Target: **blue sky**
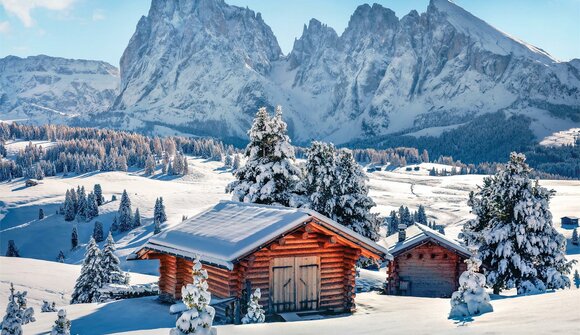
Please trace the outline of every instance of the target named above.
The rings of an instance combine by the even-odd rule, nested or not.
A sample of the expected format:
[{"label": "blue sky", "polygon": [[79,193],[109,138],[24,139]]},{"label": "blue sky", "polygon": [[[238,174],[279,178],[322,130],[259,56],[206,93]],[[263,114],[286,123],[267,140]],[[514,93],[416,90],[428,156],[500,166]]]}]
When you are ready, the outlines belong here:
[{"label": "blue sky", "polygon": [[[150,4],[150,0],[0,0],[0,58],[10,54],[21,56],[44,54],[61,57],[104,60],[116,66],[131,36],[140,17],[147,14]],[[501,30],[547,51],[558,59],[567,60],[580,57],[580,0],[455,0],[459,5]],[[304,24],[314,17],[334,28],[340,34],[345,28],[352,12],[365,1],[343,0],[225,0],[231,4],[250,8],[261,13],[264,19],[272,28],[285,54],[289,52],[295,38],[300,36]],[[384,6],[393,9],[400,18],[413,9],[423,13],[428,5],[428,0],[374,0]]]}]

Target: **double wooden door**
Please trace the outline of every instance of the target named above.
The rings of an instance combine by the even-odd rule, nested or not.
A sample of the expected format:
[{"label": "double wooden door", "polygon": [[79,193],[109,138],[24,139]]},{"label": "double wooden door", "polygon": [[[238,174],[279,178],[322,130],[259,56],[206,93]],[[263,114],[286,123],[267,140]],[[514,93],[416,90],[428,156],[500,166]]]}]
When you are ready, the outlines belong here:
[{"label": "double wooden door", "polygon": [[320,262],[318,256],[306,256],[304,257],[298,257],[276,258],[272,259],[270,290],[271,294],[273,311],[277,313],[290,311],[311,310],[317,310],[319,305],[320,281]]}]

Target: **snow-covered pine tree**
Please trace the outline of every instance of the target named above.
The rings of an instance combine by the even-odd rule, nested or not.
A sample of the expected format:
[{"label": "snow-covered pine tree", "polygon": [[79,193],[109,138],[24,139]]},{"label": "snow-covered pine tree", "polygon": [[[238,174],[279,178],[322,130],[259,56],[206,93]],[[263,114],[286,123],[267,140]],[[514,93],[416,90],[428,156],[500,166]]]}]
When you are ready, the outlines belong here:
[{"label": "snow-covered pine tree", "polygon": [[141,218],[139,210],[139,208],[137,208],[134,213],[132,227],[135,228],[141,226]]},{"label": "snow-covered pine tree", "polygon": [[167,221],[167,217],[165,211],[165,207],[163,203],[163,198],[159,197],[156,201],[154,209],[154,220],[156,220],[160,223]]},{"label": "snow-covered pine tree", "polygon": [[65,257],[64,252],[61,250],[60,250],[56,260],[60,263],[64,263]]},{"label": "snow-covered pine tree", "polygon": [[495,294],[505,289],[517,288],[519,294],[543,292],[547,289],[558,289],[571,286],[567,275],[571,272],[572,262],[568,262],[565,257],[565,239],[553,226],[551,213],[549,209],[549,201],[553,193],[531,180],[531,170],[525,162],[524,154],[512,153],[508,164],[494,175],[484,179],[483,185],[476,193],[472,193],[468,203],[477,217],[464,225],[461,236],[469,246],[478,246],[478,252],[482,261],[486,266],[486,273],[488,284],[493,287]]},{"label": "snow-covered pine tree", "polygon": [[18,248],[16,247],[15,242],[14,240],[9,240],[8,243],[8,247],[6,253],[6,257],[20,257]]},{"label": "snow-covered pine tree", "polygon": [[392,210],[390,213],[388,220],[388,226],[387,233],[389,236],[396,233],[398,231],[398,227],[400,223],[396,211]]},{"label": "snow-covered pine tree", "polygon": [[177,320],[175,328],[171,330],[170,335],[198,334],[209,335],[211,332],[215,311],[213,307],[209,305],[211,299],[211,295],[207,281],[208,277],[207,271],[203,269],[201,263],[197,257],[193,263],[193,283],[182,287],[182,300],[187,308]]},{"label": "snow-covered pine tree", "polygon": [[97,203],[95,194],[91,192],[91,193],[88,194],[87,199],[86,219],[90,221],[92,219],[98,216],[99,214],[98,203]]},{"label": "snow-covered pine tree", "polygon": [[578,234],[577,228],[575,228],[572,235],[571,242],[574,245],[579,245],[580,243],[579,237]]},{"label": "snow-covered pine tree", "polygon": [[42,208],[39,208],[39,212],[38,217],[39,220],[43,220],[45,216],[44,211]]},{"label": "snow-covered pine tree", "polygon": [[156,166],[154,157],[152,156],[154,155],[149,155],[147,158],[145,166],[144,174],[147,176],[150,176],[154,174]]},{"label": "snow-covered pine tree", "polygon": [[307,151],[307,159],[305,169],[306,174],[303,186],[309,201],[309,207],[318,212],[331,218],[335,218],[338,198],[338,190],[336,168],[337,170],[336,151],[334,144],[314,141]]},{"label": "snow-covered pine tree", "polygon": [[239,154],[235,154],[232,165],[232,172],[234,173],[240,168],[241,164],[241,159]]},{"label": "snow-covered pine tree", "polygon": [[97,302],[99,297],[99,293],[98,289],[102,287],[103,283],[103,270],[101,264],[101,252],[96,244],[95,240],[91,237],[90,241],[89,241],[82,266],[80,275],[77,279],[71,298],[71,304]]},{"label": "snow-covered pine tree", "polygon": [[226,169],[230,169],[231,168],[233,164],[233,160],[232,156],[228,153],[229,154],[226,154],[224,162],[224,166]]},{"label": "snow-covered pine tree", "polygon": [[22,292],[18,291],[15,293],[12,292],[19,310],[19,316],[21,320],[21,324],[23,325],[27,324],[31,322],[35,322],[36,320],[34,316],[34,310],[32,307],[28,307],[27,302],[27,291]]},{"label": "snow-covered pine tree", "polygon": [[102,224],[100,221],[95,221],[93,232],[93,237],[97,243],[102,242],[104,239],[103,225]]},{"label": "snow-covered pine tree", "polygon": [[87,203],[87,199],[84,187],[85,186],[81,187],[77,193],[78,201],[77,214],[81,219],[82,220],[86,220],[87,218],[87,210],[88,212]]},{"label": "snow-covered pine tree", "polygon": [[226,187],[226,192],[232,193],[232,199],[238,201],[265,204],[276,204],[286,206],[290,205],[297,184],[301,176],[301,171],[295,164],[295,158],[294,149],[287,134],[287,125],[282,119],[281,107],[277,107],[275,116],[271,118],[265,108],[260,108],[256,115],[249,133],[250,141],[245,150],[246,164],[235,171],[234,175],[236,179]]},{"label": "snow-covered pine tree", "polygon": [[110,232],[114,232],[119,231],[119,226],[117,216],[116,214],[113,219],[113,221],[110,228]]},{"label": "snow-covered pine tree", "polygon": [[71,235],[71,250],[73,250],[77,248],[78,244],[78,237],[77,228],[75,227],[74,226]]},{"label": "snow-covered pine tree", "polygon": [[130,199],[126,190],[124,190],[122,196],[118,211],[118,215],[119,231],[123,232],[131,230],[132,224],[132,214],[131,203]]},{"label": "snow-covered pine tree", "polygon": [[576,288],[580,288],[580,275],[578,271],[579,270],[575,270],[573,277],[573,281]]},{"label": "snow-covered pine tree", "polygon": [[380,223],[378,215],[370,212],[371,208],[376,205],[372,199],[368,194],[369,190],[367,183],[368,179],[361,166],[355,161],[351,151],[346,149],[340,151],[337,158],[336,181],[337,181],[338,195],[336,206],[334,219],[338,222],[348,227],[354,231],[372,240],[378,240]]},{"label": "snow-covered pine tree", "polygon": [[154,221],[154,233],[155,235],[160,233],[161,231],[160,223],[159,219],[155,218]]},{"label": "snow-covered pine tree", "polygon": [[462,273],[459,279],[459,286],[458,290],[452,294],[451,301],[451,310],[448,318],[462,318],[481,314],[494,311],[492,305],[491,307],[489,294],[485,291],[486,279],[484,275],[478,272],[481,264],[475,253],[470,259],[466,260],[467,266],[467,270]]},{"label": "snow-covered pine tree", "polygon": [[99,206],[103,205],[104,201],[104,198],[102,193],[102,189],[100,184],[95,184],[93,190],[93,192],[95,196],[98,207]]},{"label": "snow-covered pine tree", "polygon": [[101,259],[102,279],[102,283],[122,284],[124,281],[124,274],[120,267],[120,260],[115,254],[116,247],[115,242],[110,232],[106,243],[103,249]]},{"label": "snow-covered pine tree", "polygon": [[52,312],[56,312],[56,303],[54,302],[50,302],[46,300],[43,300],[43,303],[41,307],[41,313]]},{"label": "snow-covered pine tree", "polygon": [[265,322],[265,312],[259,303],[261,296],[261,292],[259,288],[257,288],[254,293],[251,294],[249,303],[248,304],[247,312],[241,321],[244,324],[262,323]]},{"label": "snow-covered pine tree", "polygon": [[427,218],[425,210],[425,208],[423,205],[419,205],[417,212],[417,222],[426,225],[427,223]]},{"label": "snow-covered pine tree", "polygon": [[67,317],[66,311],[63,309],[58,310],[57,319],[55,322],[55,324],[52,329],[50,335],[71,335],[70,331],[71,323],[69,319]]},{"label": "snow-covered pine tree", "polygon": [[15,301],[13,284],[11,282],[11,293],[9,298],[9,302],[6,309],[6,313],[2,320],[2,324],[1,335],[22,335],[22,322],[20,316],[20,312],[16,301]]},{"label": "snow-covered pine tree", "polygon": [[64,217],[65,221],[73,221],[76,215],[76,213],[75,204],[70,190],[67,190],[66,192],[64,206]]}]

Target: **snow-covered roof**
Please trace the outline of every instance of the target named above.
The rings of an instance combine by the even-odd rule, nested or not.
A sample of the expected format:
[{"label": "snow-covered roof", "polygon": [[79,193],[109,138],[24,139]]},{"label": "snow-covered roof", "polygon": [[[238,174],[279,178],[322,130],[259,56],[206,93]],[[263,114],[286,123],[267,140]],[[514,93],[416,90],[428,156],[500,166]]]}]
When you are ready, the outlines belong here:
[{"label": "snow-covered roof", "polygon": [[422,243],[427,240],[431,239],[460,253],[467,257],[470,256],[470,252],[466,247],[462,246],[459,242],[436,231],[423,224],[416,223],[411,225],[405,229],[406,236],[405,240],[400,242],[398,233],[389,236],[378,243],[387,247],[390,254],[394,256],[417,245]]},{"label": "snow-covered roof", "polygon": [[173,254],[189,258],[199,255],[202,262],[232,269],[236,261],[268,243],[287,232],[295,229],[309,221],[313,217],[326,228],[340,234],[364,248],[384,257],[388,255],[387,249],[328,218],[312,210],[245,203],[230,201],[222,201],[211,208],[151,238],[140,250],[146,249]]}]

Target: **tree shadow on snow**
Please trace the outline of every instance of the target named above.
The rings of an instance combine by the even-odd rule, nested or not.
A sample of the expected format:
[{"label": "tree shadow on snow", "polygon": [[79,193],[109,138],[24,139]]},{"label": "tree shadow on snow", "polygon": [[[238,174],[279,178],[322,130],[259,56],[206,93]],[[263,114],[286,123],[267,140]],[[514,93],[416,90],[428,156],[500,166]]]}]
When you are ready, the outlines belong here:
[{"label": "tree shadow on snow", "polygon": [[105,334],[153,329],[174,327],[175,323],[175,317],[169,314],[169,307],[156,301],[157,297],[143,297],[145,298],[126,299],[98,305],[98,308],[92,313],[72,320],[71,334],[81,334],[85,335],[96,334]]}]

